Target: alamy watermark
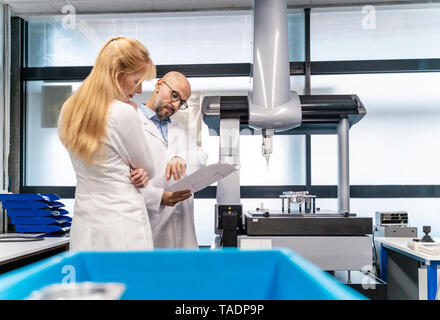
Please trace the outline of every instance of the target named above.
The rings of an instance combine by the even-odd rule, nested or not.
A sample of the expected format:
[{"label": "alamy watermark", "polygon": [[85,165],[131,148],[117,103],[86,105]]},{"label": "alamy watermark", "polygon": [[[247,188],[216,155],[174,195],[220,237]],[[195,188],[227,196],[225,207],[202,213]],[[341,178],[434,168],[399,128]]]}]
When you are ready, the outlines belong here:
[{"label": "alamy watermark", "polygon": [[66,275],[62,278],[61,285],[64,286],[69,285],[76,282],[76,270],[74,266],[70,265],[64,265],[61,271],[61,272]]},{"label": "alamy watermark", "polygon": [[369,30],[376,29],[376,10],[374,6],[370,5],[367,5],[362,7],[362,16],[363,14],[362,21],[362,28],[365,30]]},{"label": "alamy watermark", "polygon": [[76,26],[76,10],[74,6],[72,5],[67,5],[63,6],[61,11],[63,15],[62,22],[62,27],[67,30],[70,29],[70,30],[74,30]]}]

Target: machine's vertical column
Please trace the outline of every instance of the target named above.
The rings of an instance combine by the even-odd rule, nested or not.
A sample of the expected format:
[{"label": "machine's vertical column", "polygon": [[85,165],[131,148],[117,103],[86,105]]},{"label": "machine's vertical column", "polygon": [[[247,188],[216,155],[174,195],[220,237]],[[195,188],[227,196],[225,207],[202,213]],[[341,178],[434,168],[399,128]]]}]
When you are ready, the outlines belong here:
[{"label": "machine's vertical column", "polygon": [[248,96],[249,110],[248,121],[251,128],[262,131],[263,142],[262,151],[268,166],[273,144],[272,142],[275,132],[285,131],[300,126],[302,119],[301,103],[296,92],[290,90],[290,80],[289,48],[288,33],[287,0],[253,0],[253,61],[251,70],[252,86]]},{"label": "machine's vertical column", "polygon": [[[237,237],[242,225],[242,209],[240,201],[240,177],[239,170],[238,170],[217,182],[217,190],[216,219],[215,233],[221,234],[221,243],[223,247],[237,247]],[[240,121],[239,117],[233,118],[221,118],[220,123],[220,144],[219,157],[220,163],[232,165],[239,169],[239,150],[240,128]]]},{"label": "machine's vertical column", "polygon": [[[253,65],[252,71],[253,83],[252,97],[255,104],[269,110],[268,116],[273,116],[270,112],[273,108],[285,104],[291,99],[289,58],[288,35],[287,0],[254,0],[253,5],[254,32]],[[263,124],[274,125],[275,124],[268,122]],[[260,120],[265,123],[265,118]]]},{"label": "machine's vertical column", "polygon": [[[220,163],[233,165],[239,168],[239,150],[240,118],[229,118],[227,119],[221,119],[220,124],[220,142],[219,159]],[[240,187],[239,170],[238,170],[219,181],[217,187],[217,203],[223,205],[231,205],[240,204]]]},{"label": "machine's vertical column", "polygon": [[349,172],[349,123],[347,118],[344,118],[339,121],[337,133],[338,135],[338,212],[350,212],[350,195]]}]

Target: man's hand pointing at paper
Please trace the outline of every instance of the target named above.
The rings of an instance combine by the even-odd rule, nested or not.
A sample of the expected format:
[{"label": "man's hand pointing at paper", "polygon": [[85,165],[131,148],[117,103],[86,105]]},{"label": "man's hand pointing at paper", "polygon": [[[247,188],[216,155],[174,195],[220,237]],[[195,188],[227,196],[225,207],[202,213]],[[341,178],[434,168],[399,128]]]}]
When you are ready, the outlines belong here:
[{"label": "man's hand pointing at paper", "polygon": [[170,180],[171,176],[174,176],[174,180],[178,180],[185,176],[186,172],[186,163],[184,159],[180,157],[176,156],[177,157],[172,158],[168,164],[166,168],[166,176],[167,180]]},{"label": "man's hand pointing at paper", "polygon": [[[186,172],[186,164],[184,159],[176,156],[170,160],[171,161],[167,164],[166,171],[166,178],[169,182],[172,176],[176,181],[180,179],[185,176]],[[188,199],[192,195],[190,190],[182,190],[173,192],[165,191],[163,192],[162,197],[161,204],[164,205],[173,207],[179,202]]]}]

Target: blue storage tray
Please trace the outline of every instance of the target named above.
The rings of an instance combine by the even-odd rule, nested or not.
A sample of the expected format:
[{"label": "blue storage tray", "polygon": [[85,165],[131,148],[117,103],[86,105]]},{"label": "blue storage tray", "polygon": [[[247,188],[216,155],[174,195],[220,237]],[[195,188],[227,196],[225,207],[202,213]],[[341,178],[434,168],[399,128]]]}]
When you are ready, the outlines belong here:
[{"label": "blue storage tray", "polygon": [[56,201],[52,202],[36,201],[9,201],[4,200],[3,202],[2,200],[2,208],[7,210],[10,209],[40,209],[44,208],[51,209],[55,209],[59,208],[64,207],[64,204],[60,202]]},{"label": "blue storage tray", "polygon": [[11,223],[15,225],[45,225],[56,224],[71,223],[72,219],[72,218],[68,216],[52,217],[20,217],[12,216],[11,219]]},{"label": "blue storage tray", "polygon": [[19,193],[17,194],[0,194],[0,201],[41,201],[52,202],[61,199],[57,194],[44,194],[36,193],[38,194],[32,193]]},{"label": "blue storage tray", "polygon": [[29,208],[22,208],[24,209],[17,208],[7,209],[7,215],[11,217],[60,217],[69,213],[67,210],[60,208],[55,209],[35,208],[37,209]]},{"label": "blue storage tray", "polygon": [[331,300],[335,299],[354,300],[366,298],[353,289],[342,284],[294,252],[287,249],[264,251],[244,251],[230,248],[216,251],[206,250],[195,251],[189,250],[163,250],[128,252],[88,252],[64,253],[9,273],[0,277],[0,300],[27,298],[33,291],[55,283],[63,283],[67,277],[77,282],[122,282],[127,287],[121,299],[139,300],[143,299],[190,300],[257,300],[288,299]]},{"label": "blue storage tray", "polygon": [[64,232],[70,230],[71,223],[64,223],[59,225],[55,224],[49,225],[25,225],[15,224],[15,231],[18,233],[45,233]]}]

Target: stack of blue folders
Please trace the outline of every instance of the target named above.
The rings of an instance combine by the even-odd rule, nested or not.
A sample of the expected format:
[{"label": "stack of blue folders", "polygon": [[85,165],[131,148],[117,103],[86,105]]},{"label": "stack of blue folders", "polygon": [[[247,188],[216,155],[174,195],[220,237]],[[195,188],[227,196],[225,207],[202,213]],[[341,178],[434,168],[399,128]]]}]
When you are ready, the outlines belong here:
[{"label": "stack of blue folders", "polygon": [[23,193],[21,194],[0,194],[0,200],[2,203],[2,208],[6,210],[7,214],[11,220],[11,224],[15,225],[15,232],[20,233],[38,233],[53,234],[64,233],[70,230],[72,218],[67,215],[69,212],[63,208],[64,204],[58,201],[61,198],[55,194],[41,194]]}]

